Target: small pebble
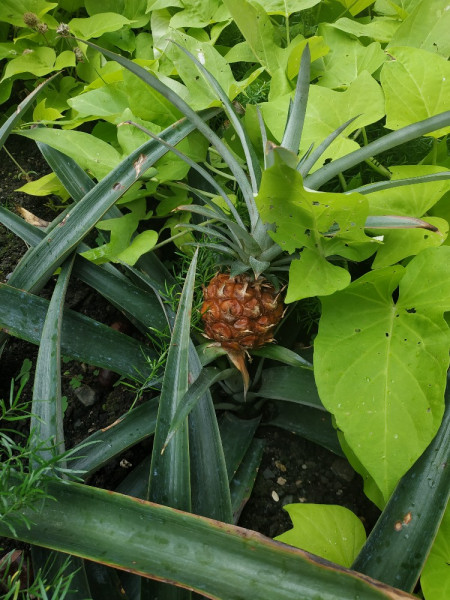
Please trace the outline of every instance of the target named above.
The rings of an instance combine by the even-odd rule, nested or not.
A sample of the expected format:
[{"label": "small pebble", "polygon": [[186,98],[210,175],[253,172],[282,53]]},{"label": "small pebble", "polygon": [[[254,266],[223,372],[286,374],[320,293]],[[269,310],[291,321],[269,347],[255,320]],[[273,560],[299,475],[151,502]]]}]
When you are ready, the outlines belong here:
[{"label": "small pebble", "polygon": [[294,496],[291,494],[289,494],[285,496],[282,501],[282,506],[293,503],[294,499]]},{"label": "small pebble", "polygon": [[352,481],[355,475],[355,471],[348,462],[344,459],[339,458],[334,460],[331,466],[331,471],[340,479],[344,481],[348,482]]},{"label": "small pebble", "polygon": [[93,389],[86,385],[82,385],[74,390],[74,393],[78,399],[83,405],[87,407],[91,406],[95,403],[96,399],[96,394]]},{"label": "small pebble", "polygon": [[305,470],[308,468],[307,464],[303,463],[301,466],[302,469]]},{"label": "small pebble", "polygon": [[279,461],[277,461],[276,460],[275,465],[280,471],[285,472],[287,470],[285,465]]},{"label": "small pebble", "polygon": [[266,479],[273,479],[275,478],[275,474],[270,468],[266,468],[263,472],[263,477]]},{"label": "small pebble", "polygon": [[132,467],[132,463],[127,460],[128,459],[122,458],[119,464],[120,464],[120,467],[124,468],[128,468]]},{"label": "small pebble", "polygon": [[284,486],[286,483],[286,479],[282,477],[278,477],[277,482],[280,486]]},{"label": "small pebble", "polygon": [[272,495],[271,493],[272,498],[275,502],[279,502],[279,496],[276,491],[272,491]]}]

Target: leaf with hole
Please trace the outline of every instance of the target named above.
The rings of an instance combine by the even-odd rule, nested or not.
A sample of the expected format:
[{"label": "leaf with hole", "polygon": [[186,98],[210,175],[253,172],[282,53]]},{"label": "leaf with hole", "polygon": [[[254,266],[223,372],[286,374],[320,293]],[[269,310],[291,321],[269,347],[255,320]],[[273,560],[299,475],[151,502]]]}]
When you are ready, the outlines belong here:
[{"label": "leaf with hole", "polygon": [[[314,361],[316,380],[320,397],[326,408],[333,413],[337,427],[342,431],[346,442],[380,489],[386,502],[400,478],[421,454],[436,433],[443,414],[449,344],[449,329],[442,314],[450,308],[450,248],[443,246],[424,250],[405,267],[395,266],[368,273],[340,292],[322,299],[323,311],[316,340]],[[399,287],[398,301],[391,296]]]}]

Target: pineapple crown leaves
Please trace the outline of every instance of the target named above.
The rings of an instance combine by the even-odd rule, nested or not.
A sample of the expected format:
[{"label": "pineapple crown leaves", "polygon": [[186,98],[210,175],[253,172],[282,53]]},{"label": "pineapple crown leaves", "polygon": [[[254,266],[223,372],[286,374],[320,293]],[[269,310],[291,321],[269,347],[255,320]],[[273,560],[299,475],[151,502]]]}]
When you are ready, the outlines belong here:
[{"label": "pineapple crown leaves", "polygon": [[[238,255],[240,250],[243,265],[235,267],[245,270],[253,269],[251,262],[257,271],[267,262],[264,256],[267,252],[277,255],[282,251],[270,248],[276,244],[268,234],[270,227],[262,222],[255,200],[262,175],[255,151],[247,133],[232,103],[213,75],[186,49],[174,42],[193,62],[221,100],[223,107],[241,142],[247,163],[248,176],[230,149],[199,115],[177,94],[155,76],[139,65],[122,56],[100,47],[88,40],[80,40],[126,68],[164,96],[188,118],[216,149],[232,173],[245,202],[250,221],[249,233],[224,190],[218,193],[224,198],[236,225],[230,227],[231,219],[224,220],[217,207],[209,203],[207,217],[217,217],[220,213],[220,224],[219,233],[231,238],[237,248],[230,247],[229,254]],[[271,153],[276,152],[281,161],[298,170],[304,179],[304,186],[315,191],[336,175],[379,153],[426,134],[450,125],[450,110],[392,132],[341,158],[332,161],[309,174],[310,170],[327,148],[358,116],[353,117],[336,129],[315,149],[311,148],[297,161],[297,155],[300,144],[309,93],[310,51],[307,43],[303,52],[294,97],[291,103],[281,146],[267,143],[267,134],[261,114],[258,109],[258,117],[263,143],[265,147],[264,167],[269,168],[273,159]],[[399,180],[382,182],[384,189],[412,183],[421,183],[423,178],[412,178],[408,183]],[[396,219],[395,227],[402,227],[401,220],[394,216],[384,216],[385,227],[392,219]],[[250,235],[259,247],[253,250],[253,246],[245,241],[245,233]],[[448,172],[434,174],[434,180],[448,178]],[[190,165],[198,170],[200,166],[190,161]],[[366,185],[356,191],[364,194]],[[411,221],[402,225],[408,227],[414,226]],[[204,176],[211,183],[213,178]],[[416,224],[422,228],[428,224]],[[189,211],[195,212],[191,204]],[[237,234],[236,223],[240,229]],[[368,188],[367,193],[375,190]],[[205,201],[205,195],[200,198]]]}]

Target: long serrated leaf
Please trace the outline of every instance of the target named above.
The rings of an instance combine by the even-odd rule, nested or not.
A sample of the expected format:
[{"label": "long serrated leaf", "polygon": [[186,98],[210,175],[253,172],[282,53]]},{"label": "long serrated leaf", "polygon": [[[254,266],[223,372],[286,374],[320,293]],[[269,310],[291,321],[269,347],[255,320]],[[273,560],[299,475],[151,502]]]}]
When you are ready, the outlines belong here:
[{"label": "long serrated leaf", "polygon": [[298,154],[300,145],[309,93],[311,56],[308,42],[304,49],[301,57],[300,68],[297,81],[294,99],[288,117],[285,129],[281,143],[280,145],[296,155]]},{"label": "long serrated leaf", "polygon": [[202,369],[198,377],[189,387],[187,391],[180,401],[172,418],[165,442],[164,443],[163,449],[164,451],[172,438],[188,416],[199,400],[214,383],[224,380],[235,374],[235,369],[228,369],[222,370],[212,367]]},{"label": "long serrated leaf", "polygon": [[64,300],[71,274],[74,256],[67,259],[63,264],[55,286],[42,329],[40,344],[36,364],[31,413],[33,415],[30,421],[31,439],[34,446],[39,448],[44,442],[45,446],[37,450],[39,457],[44,460],[49,460],[53,457],[64,452],[63,413],[61,395],[61,356],[60,347]]},{"label": "long serrated leaf", "polygon": [[188,378],[189,370],[188,365],[190,321],[198,251],[196,251],[187,274],[174,324],[165,370],[160,398],[152,456],[149,485],[149,497],[152,501],[186,510],[191,509],[189,449],[187,421],[177,432],[169,446],[165,449],[164,444],[168,434],[170,426],[181,400],[188,390]]},{"label": "long serrated leaf", "polygon": [[60,74],[56,73],[40,84],[19,104],[14,112],[0,128],[0,149],[1,149],[10,133],[22,116],[39,94],[53,79]]},{"label": "long serrated leaf", "polygon": [[[413,596],[304,552],[277,542],[253,532],[119,494],[75,483],[54,481],[49,483],[46,491],[51,497],[39,502],[38,517],[32,506],[23,511],[29,522],[29,528],[21,519],[15,526],[17,539],[81,556],[148,577],[173,582],[212,598],[273,600],[274,596],[279,600],[309,600],[315,596],[328,600],[351,600],[357,596],[362,600],[413,600]],[[0,535],[11,535],[9,528],[1,521]],[[8,483],[13,486],[17,479]]]},{"label": "long serrated leaf", "polygon": [[126,413],[109,426],[94,433],[85,439],[80,445],[73,448],[70,453],[70,468],[78,472],[84,480],[114,457],[153,434],[155,430],[158,405],[158,398],[154,398]]},{"label": "long serrated leaf", "polygon": [[223,142],[201,118],[185,101],[167,86],[149,72],[139,65],[129,60],[122,56],[100,47],[87,40],[79,40],[101,53],[108,58],[117,62],[141,79],[162,95],[184,114],[218,151],[231,170],[238,183],[248,207],[254,202],[252,190],[245,173],[234,156]]},{"label": "long serrated leaf", "polygon": [[262,458],[264,447],[264,441],[259,439],[253,439],[243,459],[230,483],[230,490],[232,502],[233,514],[233,522],[237,525],[242,511],[251,494]]},{"label": "long serrated leaf", "polygon": [[[103,265],[97,265],[77,254],[74,265],[73,274],[97,291],[105,298],[121,311],[139,328],[145,332],[151,327],[163,330],[166,323],[165,315],[158,297],[154,294],[146,292],[128,280],[118,269],[107,263]],[[27,223],[17,215],[0,206],[0,222],[31,246],[35,246],[45,237],[45,233],[38,228]],[[89,250],[88,246],[82,243],[79,247],[80,251]]]},{"label": "long serrated leaf", "polygon": [[421,228],[433,231],[438,231],[437,227],[421,219],[411,217],[391,215],[382,215],[378,216],[367,216],[364,227],[368,229],[400,229]]},{"label": "long serrated leaf", "polygon": [[331,414],[313,407],[301,405],[293,402],[280,401],[276,401],[271,404],[275,411],[275,415],[268,421],[263,423],[263,425],[274,425],[291,432],[322,446],[327,449],[340,456],[345,456],[341,448],[336,431],[332,424]]},{"label": "long serrated leaf", "polygon": [[260,421],[259,417],[252,419],[241,419],[230,413],[225,413],[220,420],[220,430],[226,463],[228,476],[230,482],[235,475],[253,439]]},{"label": "long serrated leaf", "polygon": [[[150,372],[150,368],[145,355],[154,358],[154,352],[146,346],[145,353],[140,343],[130,337],[71,310],[64,310],[61,338],[61,348],[62,354],[86,363],[109,369],[133,379],[144,381]],[[7,332],[35,344],[39,344],[43,326],[48,307],[48,301],[5,284],[0,284],[0,302],[2,309],[0,316],[0,327],[4,328]]]},{"label": "long serrated leaf", "polygon": [[304,179],[304,186],[313,189],[318,189],[325,183],[340,173],[380,153],[434,131],[450,125],[450,110],[416,123],[412,124],[392,132],[341,158],[335,160],[322,167]]},{"label": "long serrated leaf", "polygon": [[[217,94],[223,105],[226,113],[236,132],[241,142],[249,171],[250,179],[252,186],[253,193],[257,194],[261,177],[261,171],[257,157],[250,139],[226,93],[215,78],[196,58],[193,54],[176,42],[173,42],[180,50],[188,56],[202,74],[206,80]],[[251,221],[255,223],[258,215],[255,203],[253,201],[252,206],[252,213],[250,213]]]},{"label": "long serrated leaf", "polygon": [[406,591],[413,591],[438,530],[450,496],[450,470],[448,466],[450,459],[450,384],[448,383],[446,393],[446,410],[438,433],[423,454],[401,479],[366,542],[352,566],[356,570]]},{"label": "long serrated leaf", "polygon": [[[61,225],[52,230],[35,248],[24,257],[15,270],[9,281],[13,286],[30,291],[37,291],[42,287],[54,271],[95,225],[132,184],[151,166],[162,156],[167,152],[166,148],[154,140],[150,140],[132,153],[85,195],[83,199],[75,205]],[[177,137],[177,129],[183,128],[184,121],[166,129],[161,133],[161,137],[171,140]]]},{"label": "long serrated leaf", "polygon": [[312,369],[313,365],[307,360],[295,352],[287,348],[277,345],[269,345],[262,348],[250,351],[252,355],[263,357],[278,361],[294,367],[302,367]]},{"label": "long serrated leaf", "polygon": [[336,138],[345,130],[347,126],[355,120],[359,115],[351,118],[326,137],[324,141],[313,151],[311,146],[305,156],[305,157],[300,160],[297,166],[297,169],[303,177],[307,176],[310,170],[320,157]]},{"label": "long serrated leaf", "polygon": [[444,172],[430,174],[422,176],[377,182],[356,188],[344,193],[346,194],[359,193],[364,195],[383,190],[408,185],[431,182],[432,181],[438,181],[450,179],[450,171],[442,171]]},{"label": "long serrated leaf", "polygon": [[[167,447],[163,444],[167,438],[171,422],[183,397],[188,390],[189,380],[189,363],[190,323],[198,250],[196,250],[187,273],[174,323],[164,374],[158,412],[151,460],[148,497],[152,501],[183,510],[190,511],[192,506],[190,477],[191,471],[189,448],[189,432],[187,418],[173,437],[171,444]],[[190,594],[185,591],[175,590],[160,582],[155,582],[151,585],[143,583],[141,594],[144,600],[157,597],[163,600],[190,599]]]},{"label": "long serrated leaf", "polygon": [[211,175],[208,171],[185,154],[170,144],[166,142],[161,137],[154,134],[146,128],[138,124],[131,121],[123,123],[136,126],[150,137],[163,145],[200,174],[223,199],[227,205],[237,222],[243,226],[243,223],[232,202],[224,190]]},{"label": "long serrated leaf", "polygon": [[320,410],[325,411],[318,394],[313,372],[308,369],[286,366],[265,369],[262,374],[262,383],[259,389],[255,394],[258,397],[276,400],[283,400],[313,407]]},{"label": "long serrated leaf", "polygon": [[[210,393],[206,392],[194,408],[189,419],[189,445],[191,468],[191,486],[192,508],[195,513],[222,521],[232,522],[231,502],[223,450],[214,407]],[[175,283],[171,274],[165,271],[156,256],[152,253],[145,257],[151,264],[141,264],[145,272],[134,275],[140,279],[141,283],[151,289],[164,293],[164,284],[171,285]],[[198,376],[202,367],[197,351],[192,342],[189,343],[189,364],[190,377],[193,382]],[[173,324],[173,314],[170,307],[166,307],[168,323]],[[204,494],[207,488],[209,493]]]}]

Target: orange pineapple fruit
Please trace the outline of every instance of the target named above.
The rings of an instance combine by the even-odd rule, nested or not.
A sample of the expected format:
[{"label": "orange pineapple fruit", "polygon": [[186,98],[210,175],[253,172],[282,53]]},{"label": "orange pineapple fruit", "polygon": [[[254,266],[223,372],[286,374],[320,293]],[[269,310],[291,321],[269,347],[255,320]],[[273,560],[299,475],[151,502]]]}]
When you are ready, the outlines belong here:
[{"label": "orange pineapple fruit", "polygon": [[273,341],[273,331],[283,316],[284,306],[279,293],[271,283],[260,276],[256,277],[246,273],[233,276],[226,273],[218,273],[203,290],[204,300],[201,310],[202,318],[205,326],[204,335],[225,349],[233,362],[243,375],[245,392],[249,384],[249,378],[245,363],[245,356],[249,350],[259,348]]}]

